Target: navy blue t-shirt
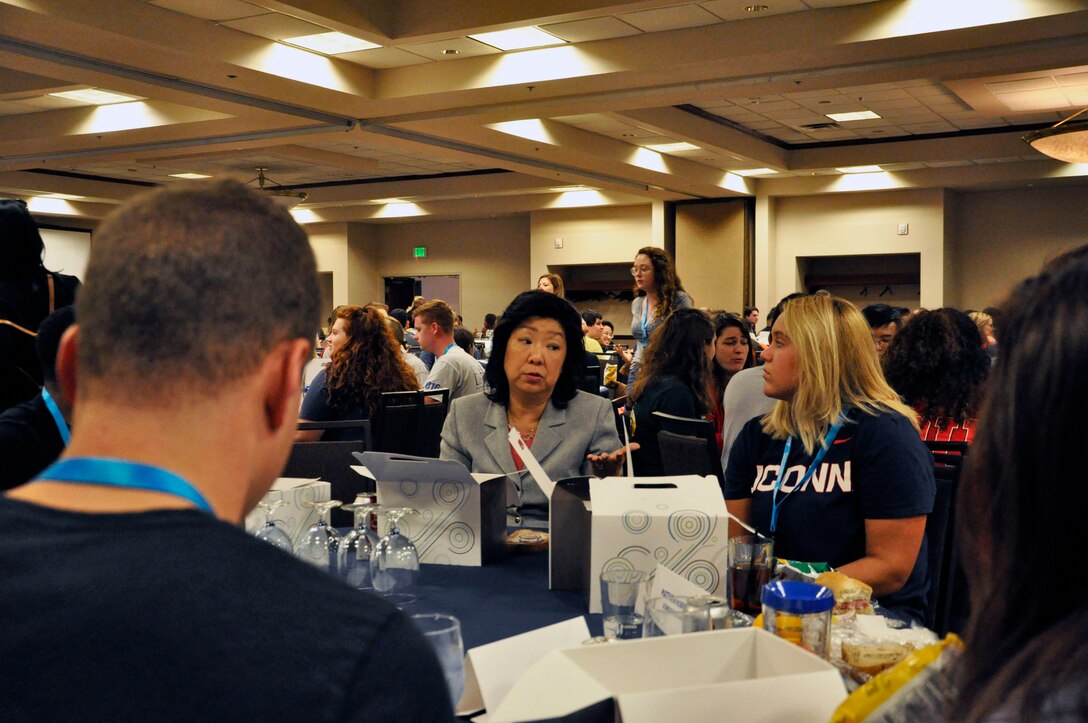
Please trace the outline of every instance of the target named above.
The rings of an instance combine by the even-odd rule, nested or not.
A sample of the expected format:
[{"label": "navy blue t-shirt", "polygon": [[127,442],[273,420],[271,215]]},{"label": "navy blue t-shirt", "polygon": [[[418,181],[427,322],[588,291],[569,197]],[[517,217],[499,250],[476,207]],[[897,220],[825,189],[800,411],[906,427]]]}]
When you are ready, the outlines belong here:
[{"label": "navy blue t-shirt", "polygon": [[[369,416],[359,403],[354,403],[341,408],[330,404],[326,376],[328,367],[319,372],[312,382],[304,397],[299,418],[313,422],[365,419]],[[363,439],[362,428],[326,429],[321,440],[328,441],[354,441]]]},{"label": "navy blue t-shirt", "polygon": [[[813,460],[796,438],[792,443],[787,472],[778,495],[780,504],[774,551],[777,557],[812,562],[826,562],[837,568],[865,556],[865,519],[902,519],[931,513],[935,495],[932,456],[909,421],[899,413],[887,412],[874,416],[854,411],[808,483],[783,499],[783,493],[794,489]],[[745,424],[732,449],[726,473],[725,499],[752,499],[750,522],[763,533],[769,534],[773,492],[785,442],[763,434],[758,417]],[[889,611],[922,619],[929,580],[926,565],[926,543],[924,539],[914,569],[901,590],[878,600]]]}]

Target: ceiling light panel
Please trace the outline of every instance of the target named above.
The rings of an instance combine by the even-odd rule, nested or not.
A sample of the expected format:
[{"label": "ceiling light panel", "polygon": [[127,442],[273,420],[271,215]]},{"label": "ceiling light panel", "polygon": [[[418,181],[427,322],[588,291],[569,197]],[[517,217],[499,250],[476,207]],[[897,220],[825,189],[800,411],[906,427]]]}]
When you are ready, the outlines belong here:
[{"label": "ceiling light panel", "polygon": [[884,171],[879,165],[860,165],[862,166],[838,167],[835,169],[841,173],[847,174],[866,173],[874,173]]},{"label": "ceiling light panel", "polygon": [[875,112],[868,110],[857,111],[838,113],[833,113],[825,114],[827,117],[837,122],[845,122],[869,120],[879,119],[882,117]]},{"label": "ceiling light panel", "polygon": [[171,177],[190,180],[210,178],[212,176],[198,173],[185,172],[187,173],[181,173],[169,174]]},{"label": "ceiling light panel", "polygon": [[284,38],[283,42],[327,55],[338,55],[344,53],[361,51],[380,47],[378,44],[339,32],[331,31],[302,36]]},{"label": "ceiling light panel", "polygon": [[563,39],[546,32],[536,27],[527,27],[470,35],[468,37],[504,51],[510,51],[558,45],[565,43]]},{"label": "ceiling light panel", "polygon": [[65,91],[48,94],[53,97],[66,99],[92,105],[106,105],[133,101],[139,99],[136,97],[93,88]]},{"label": "ceiling light panel", "polygon": [[686,142],[671,142],[669,143],[661,143],[646,145],[644,147],[659,153],[675,153],[687,151],[699,151],[703,150],[699,146]]}]

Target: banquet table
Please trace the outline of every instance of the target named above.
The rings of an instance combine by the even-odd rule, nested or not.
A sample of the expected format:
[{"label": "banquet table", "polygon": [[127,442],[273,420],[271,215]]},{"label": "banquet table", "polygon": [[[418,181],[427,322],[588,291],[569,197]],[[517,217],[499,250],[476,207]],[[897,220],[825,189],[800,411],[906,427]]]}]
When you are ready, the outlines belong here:
[{"label": "banquet table", "polygon": [[592,635],[601,635],[601,615],[588,615],[584,594],[581,590],[548,590],[548,552],[518,551],[499,561],[480,567],[422,564],[417,585],[405,592],[415,595],[416,600],[400,605],[406,614],[446,613],[461,619],[465,650],[579,616],[585,616]]}]

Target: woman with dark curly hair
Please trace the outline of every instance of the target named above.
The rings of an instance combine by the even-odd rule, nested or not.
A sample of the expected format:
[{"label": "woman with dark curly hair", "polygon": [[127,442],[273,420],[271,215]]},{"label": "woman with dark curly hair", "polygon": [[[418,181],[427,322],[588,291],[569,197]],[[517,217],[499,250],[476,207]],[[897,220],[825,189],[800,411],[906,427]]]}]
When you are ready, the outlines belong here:
[{"label": "woman with dark curly hair", "polygon": [[632,384],[636,380],[643,355],[654,332],[673,311],[693,306],[690,296],[684,291],[670,255],[663,249],[655,247],[645,247],[640,249],[636,255],[631,271],[634,281],[635,298],[632,303],[632,334],[637,342],[630,368],[628,384]]},{"label": "woman with dark curly hair", "polygon": [[[401,356],[392,332],[380,311],[372,307],[344,306],[338,308],[327,339],[330,362],[312,382],[304,398],[299,421],[304,422],[368,419],[376,413],[380,394],[384,392],[418,390],[419,385],[415,374]],[[361,429],[352,428],[340,430],[307,430],[296,433],[299,441],[361,439]]]},{"label": "woman with dark curly hair", "polygon": [[688,418],[704,418],[714,406],[709,391],[711,383],[710,362],[714,352],[714,327],[705,312],[694,309],[681,309],[671,314],[653,335],[645,355],[641,376],[629,391],[629,399],[633,402],[634,438],[641,448],[633,454],[635,473],[640,476],[664,475],[657,436],[663,427],[679,433],[691,433],[681,423],[676,426],[665,424],[653,412]]},{"label": "woman with dark curly hair", "polygon": [[552,481],[591,473],[601,478],[616,473],[625,458],[627,448],[621,448],[610,403],[598,396],[577,390],[577,382],[585,370],[580,316],[568,302],[553,294],[538,290],[520,293],[504,311],[496,326],[490,360],[485,371],[487,392],[465,396],[453,401],[443,428],[440,457],[459,461],[473,472],[512,474],[520,495],[520,509],[548,513],[548,498],[527,469],[512,440],[526,447]]},{"label": "woman with dark curly hair", "polygon": [[895,336],[884,359],[885,376],[890,385],[919,415],[921,438],[927,441],[955,441],[972,442],[977,421],[976,414],[982,388],[990,370],[990,361],[980,345],[980,335],[974,322],[965,313],[949,308],[920,311]]}]

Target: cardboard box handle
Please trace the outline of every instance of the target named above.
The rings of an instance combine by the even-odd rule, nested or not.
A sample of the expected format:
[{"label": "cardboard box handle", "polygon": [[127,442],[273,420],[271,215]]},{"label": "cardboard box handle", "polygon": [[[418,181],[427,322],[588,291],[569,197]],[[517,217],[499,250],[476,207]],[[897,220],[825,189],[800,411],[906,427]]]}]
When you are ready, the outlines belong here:
[{"label": "cardboard box handle", "polygon": [[677,489],[677,485],[673,483],[637,483],[632,486],[636,489]]}]

